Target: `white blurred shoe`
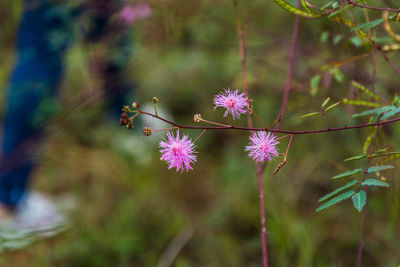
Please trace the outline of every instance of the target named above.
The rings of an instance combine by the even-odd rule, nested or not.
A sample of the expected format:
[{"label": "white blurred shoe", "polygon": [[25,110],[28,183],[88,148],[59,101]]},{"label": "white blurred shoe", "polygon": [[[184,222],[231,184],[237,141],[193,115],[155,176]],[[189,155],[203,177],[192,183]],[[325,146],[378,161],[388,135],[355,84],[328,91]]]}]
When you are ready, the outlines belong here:
[{"label": "white blurred shoe", "polygon": [[10,249],[10,250],[22,248],[36,240],[53,236],[67,229],[68,225],[66,218],[60,211],[60,209],[48,198],[36,192],[29,192],[28,194],[15,209],[13,216],[6,221],[1,222],[0,227],[0,251]]}]

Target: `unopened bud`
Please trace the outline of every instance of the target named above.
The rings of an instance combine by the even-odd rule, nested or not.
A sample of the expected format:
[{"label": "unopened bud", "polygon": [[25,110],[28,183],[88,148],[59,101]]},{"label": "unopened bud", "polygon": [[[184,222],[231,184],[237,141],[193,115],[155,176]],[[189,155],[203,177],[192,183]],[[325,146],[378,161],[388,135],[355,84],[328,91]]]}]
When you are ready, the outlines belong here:
[{"label": "unopened bud", "polygon": [[152,128],[150,127],[144,127],[142,130],[142,131],[145,136],[150,136],[152,133]]},{"label": "unopened bud", "polygon": [[132,103],[132,108],[134,109],[138,109],[140,106],[139,102],[136,102],[136,101]]},{"label": "unopened bud", "polygon": [[200,122],[202,118],[201,119],[201,114],[194,114],[194,122],[199,123]]},{"label": "unopened bud", "polygon": [[158,101],[159,101],[157,97],[153,97],[152,100],[155,105]]},{"label": "unopened bud", "polygon": [[132,129],[133,127],[133,119],[129,118],[127,124],[126,122],[126,126],[128,129]]},{"label": "unopened bud", "polygon": [[121,114],[121,119],[126,119],[128,116],[129,115],[125,112]]},{"label": "unopened bud", "polygon": [[123,112],[130,112],[130,107],[126,105],[124,105],[122,109]]}]

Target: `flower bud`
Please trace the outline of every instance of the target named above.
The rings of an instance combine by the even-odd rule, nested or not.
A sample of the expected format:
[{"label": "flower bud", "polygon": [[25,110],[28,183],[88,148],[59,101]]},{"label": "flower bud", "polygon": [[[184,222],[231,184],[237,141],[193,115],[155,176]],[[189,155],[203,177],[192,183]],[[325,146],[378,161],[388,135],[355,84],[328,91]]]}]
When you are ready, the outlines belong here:
[{"label": "flower bud", "polygon": [[144,127],[142,130],[142,131],[145,136],[150,136],[152,133],[152,128],[150,127]]},{"label": "flower bud", "polygon": [[123,112],[130,112],[130,107],[126,105],[124,105],[122,109]]},{"label": "flower bud", "polygon": [[155,105],[158,101],[159,101],[157,97],[153,97],[152,100]]},{"label": "flower bud", "polygon": [[138,109],[140,106],[139,102],[136,101],[132,103],[132,108],[134,109]]},{"label": "flower bud", "polygon": [[194,122],[199,123],[200,122],[202,118],[201,119],[201,114],[194,114]]}]

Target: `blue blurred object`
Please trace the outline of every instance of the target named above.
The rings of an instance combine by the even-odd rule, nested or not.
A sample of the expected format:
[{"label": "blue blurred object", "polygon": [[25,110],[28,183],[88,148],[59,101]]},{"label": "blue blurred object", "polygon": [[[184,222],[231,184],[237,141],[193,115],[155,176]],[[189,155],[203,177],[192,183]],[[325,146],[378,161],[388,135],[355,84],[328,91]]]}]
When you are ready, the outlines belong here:
[{"label": "blue blurred object", "polygon": [[[0,202],[13,209],[25,194],[31,172],[35,164],[35,158],[42,135],[43,127],[54,110],[55,99],[64,70],[63,64],[65,51],[72,45],[74,37],[72,27],[75,17],[85,12],[89,5],[83,6],[78,11],[51,0],[24,0],[24,10],[17,38],[17,54],[16,59],[7,90],[7,104],[3,126],[2,155],[0,166]],[[131,90],[131,85],[122,79],[121,71],[131,53],[130,38],[124,31],[113,31],[107,28],[107,21],[114,11],[107,8],[97,9],[92,16],[95,26],[91,31],[84,33],[87,41],[96,42],[101,40],[100,36],[108,31],[116,35],[113,49],[124,55],[118,57],[125,60],[121,61],[111,57],[105,60],[102,76],[105,84],[108,104],[109,109],[118,116],[124,99],[123,95]],[[114,12],[118,7],[110,0],[109,4],[115,7]]]}]

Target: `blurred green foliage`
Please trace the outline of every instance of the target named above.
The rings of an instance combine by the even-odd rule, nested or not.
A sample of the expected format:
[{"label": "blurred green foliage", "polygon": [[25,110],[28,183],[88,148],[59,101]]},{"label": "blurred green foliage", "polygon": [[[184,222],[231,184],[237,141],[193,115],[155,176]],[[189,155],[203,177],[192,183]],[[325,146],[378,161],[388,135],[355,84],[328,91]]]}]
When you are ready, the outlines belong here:
[{"label": "blurred green foliage", "polygon": [[[198,142],[198,162],[191,173],[178,174],[167,170],[165,164],[159,161],[158,140],[163,136],[160,132],[149,138],[142,136],[138,124],[132,131],[117,127],[118,121],[103,120],[103,95],[91,70],[97,56],[102,56],[104,44],[87,46],[78,38],[74,46],[68,53],[66,64],[67,70],[59,99],[60,110],[47,127],[48,137],[42,150],[41,163],[35,174],[33,187],[54,196],[72,198],[77,204],[71,215],[71,228],[59,236],[38,242],[22,250],[0,254],[0,266],[155,266],[163,253],[175,238],[189,229],[194,231],[176,257],[173,266],[261,266],[258,195],[254,168],[244,151],[248,133],[231,131],[207,132]],[[222,122],[222,111],[212,111],[212,96],[225,87],[242,88],[232,0],[151,0],[152,16],[133,25],[131,34],[135,36],[135,54],[126,65],[125,72],[138,86],[135,99],[143,104],[150,103],[153,96],[159,97],[159,107],[168,112],[175,121],[190,124],[194,113],[201,113],[203,118]],[[353,266],[357,252],[361,217],[349,202],[344,202],[319,213],[315,212],[320,197],[342,185],[343,181],[330,181],[331,176],[360,167],[360,162],[343,163],[343,159],[360,154],[369,129],[306,136],[295,136],[285,167],[275,176],[271,175],[279,161],[269,164],[264,175],[269,258],[271,266]],[[365,53],[368,49],[355,39],[355,34],[344,26],[325,19],[315,20],[301,20],[299,40],[291,92],[286,114],[281,129],[311,129],[355,124],[361,120],[350,115],[363,109],[345,106],[335,107],[327,116],[302,120],[299,116],[319,109],[323,100],[330,96],[332,103],[355,96],[349,86],[352,79],[368,86],[372,69],[369,57],[321,72],[326,63]],[[286,72],[294,16],[283,10],[272,1],[248,0],[248,65],[249,87],[256,111],[266,125],[278,116]],[[394,266],[400,263],[400,186],[397,170],[385,172],[390,188],[370,189],[368,201],[364,266]],[[1,0],[0,5],[0,93],[2,97],[13,62],[14,48],[13,43],[21,11],[21,1]],[[376,94],[387,99],[398,90],[398,78],[382,58],[376,55],[378,77],[375,87]],[[380,130],[379,146],[399,147],[400,126],[394,125]],[[370,12],[371,20],[380,18],[380,12]],[[399,52],[391,55],[393,62],[400,62]],[[369,4],[381,5],[383,1],[368,1]],[[363,13],[357,11],[355,15],[362,21]],[[283,140],[279,151],[284,151],[286,144]],[[187,132],[193,139],[199,133]]]}]

